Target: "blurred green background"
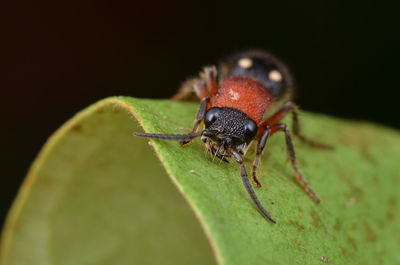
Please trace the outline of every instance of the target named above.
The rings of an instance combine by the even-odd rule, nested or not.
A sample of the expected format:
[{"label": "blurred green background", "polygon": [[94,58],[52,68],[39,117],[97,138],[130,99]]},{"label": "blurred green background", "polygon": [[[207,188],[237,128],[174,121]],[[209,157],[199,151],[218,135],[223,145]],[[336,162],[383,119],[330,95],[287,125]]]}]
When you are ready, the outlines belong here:
[{"label": "blurred green background", "polygon": [[183,3],[172,3],[168,1],[132,1],[128,3],[99,1],[92,3],[84,1],[27,1],[7,3],[2,8],[1,20],[3,20],[1,59],[3,77],[0,79],[2,91],[0,140],[1,138],[0,221],[1,225],[22,180],[35,156],[49,135],[76,112],[99,99],[113,95],[125,95],[137,97],[158,98],[169,98],[183,81],[192,75],[196,75],[203,65],[214,63],[228,54],[248,48],[262,48],[275,54],[286,62],[294,74],[298,89],[295,101],[304,109],[347,118],[368,120],[400,128],[398,105],[399,87],[399,53],[396,38],[398,34],[397,9],[384,2],[358,1],[281,1],[240,2],[226,1],[196,1]]}]

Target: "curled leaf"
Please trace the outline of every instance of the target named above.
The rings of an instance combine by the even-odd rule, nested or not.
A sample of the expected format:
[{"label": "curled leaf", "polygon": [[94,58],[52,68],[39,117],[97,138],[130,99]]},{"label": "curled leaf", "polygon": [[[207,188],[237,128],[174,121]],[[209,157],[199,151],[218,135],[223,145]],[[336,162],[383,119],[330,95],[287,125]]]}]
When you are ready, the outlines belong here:
[{"label": "curled leaf", "polygon": [[[11,210],[2,233],[0,260],[1,265],[72,264],[226,264],[320,264],[325,261],[334,264],[393,264],[398,261],[400,245],[399,198],[400,171],[398,161],[400,154],[400,134],[393,130],[375,125],[340,120],[303,112],[302,119],[305,134],[334,145],[334,151],[311,148],[295,140],[299,169],[321,199],[321,205],[316,205],[297,184],[286,158],[283,134],[272,137],[263,155],[259,175],[262,188],[256,190],[257,196],[276,221],[275,225],[264,219],[256,209],[241,183],[238,164],[221,163],[207,154],[201,141],[195,140],[191,145],[183,147],[172,141],[148,140],[132,136],[132,132],[141,130],[140,124],[147,132],[182,134],[190,131],[198,106],[192,103],[136,99],[125,97],[114,97],[100,101],[79,113],[59,129],[49,140],[34,162]],[[247,158],[255,154],[250,150]]]}]

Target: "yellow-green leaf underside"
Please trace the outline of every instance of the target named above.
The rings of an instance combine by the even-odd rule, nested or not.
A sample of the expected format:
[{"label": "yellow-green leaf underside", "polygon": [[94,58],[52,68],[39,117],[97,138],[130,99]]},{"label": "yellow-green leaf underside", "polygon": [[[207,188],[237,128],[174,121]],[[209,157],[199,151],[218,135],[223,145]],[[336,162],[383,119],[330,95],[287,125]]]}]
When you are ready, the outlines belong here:
[{"label": "yellow-green leaf underside", "polygon": [[[312,264],[397,264],[400,256],[400,188],[400,134],[394,130],[370,124],[346,121],[309,113],[302,113],[301,118],[305,135],[336,146],[333,151],[312,148],[295,139],[299,167],[308,182],[321,199],[321,205],[316,205],[295,181],[285,153],[283,135],[276,134],[269,141],[262,157],[259,178],[263,187],[255,190],[259,199],[278,224],[273,224],[262,217],[253,204],[241,183],[238,164],[232,161],[229,165],[207,154],[201,141],[197,138],[190,146],[182,147],[174,141],[152,141],[132,136],[132,132],[142,130],[140,124],[147,132],[183,134],[190,130],[199,105],[192,103],[113,97],[101,101],[80,112],[57,131],[49,140],[33,164],[10,212],[2,233],[0,260],[1,265],[98,264]],[[254,154],[252,147],[247,155],[247,169]]]}]

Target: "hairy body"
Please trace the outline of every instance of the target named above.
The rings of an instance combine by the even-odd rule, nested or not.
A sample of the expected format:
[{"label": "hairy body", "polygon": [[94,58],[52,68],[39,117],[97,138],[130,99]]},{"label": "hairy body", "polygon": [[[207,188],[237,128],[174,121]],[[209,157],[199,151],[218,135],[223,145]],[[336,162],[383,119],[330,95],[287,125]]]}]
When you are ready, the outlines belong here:
[{"label": "hairy body", "polygon": [[[256,173],[261,154],[269,137],[275,133],[280,131],[284,133],[288,157],[295,174],[295,178],[307,193],[318,204],[320,200],[304,179],[297,167],[295,153],[291,135],[286,124],[280,122],[287,114],[292,113],[293,117],[293,133],[303,141],[311,145],[324,148],[331,147],[307,138],[301,134],[299,123],[297,106],[289,101],[293,90],[293,84],[291,76],[285,65],[272,55],[261,51],[249,51],[234,55],[221,62],[218,69],[214,66],[205,67],[198,77],[186,81],[173,99],[180,100],[197,98],[201,100],[200,107],[195,124],[191,133],[182,135],[135,133],[136,136],[151,138],[180,141],[181,145],[186,145],[199,135],[209,151],[223,161],[228,162],[227,158],[232,158],[240,164],[240,174],[244,185],[251,198],[264,217],[275,223],[257,198],[249,181],[243,158],[252,142],[257,141],[256,156],[252,164],[251,180],[257,188],[262,186],[257,178]],[[270,117],[265,118],[266,113],[270,108],[280,106],[279,110]],[[204,123],[205,129],[199,132],[200,124]]]}]

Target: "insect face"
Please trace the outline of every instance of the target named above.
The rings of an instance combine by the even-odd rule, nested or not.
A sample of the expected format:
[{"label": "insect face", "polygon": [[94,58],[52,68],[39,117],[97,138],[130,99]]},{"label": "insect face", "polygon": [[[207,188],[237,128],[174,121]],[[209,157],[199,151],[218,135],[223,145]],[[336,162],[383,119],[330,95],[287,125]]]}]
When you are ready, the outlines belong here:
[{"label": "insect face", "polygon": [[204,118],[205,130],[202,135],[202,139],[211,153],[215,154],[218,158],[231,157],[231,148],[241,154],[245,154],[252,141],[257,134],[257,124],[243,112],[232,108],[222,107],[213,107],[208,110]]}]

